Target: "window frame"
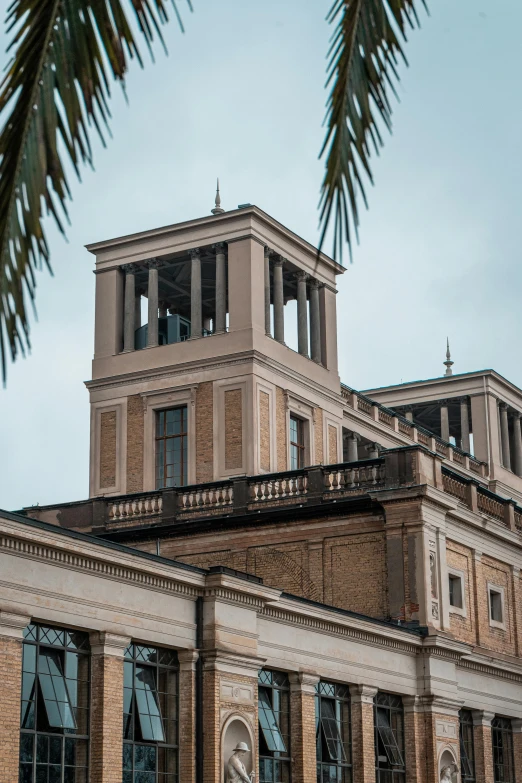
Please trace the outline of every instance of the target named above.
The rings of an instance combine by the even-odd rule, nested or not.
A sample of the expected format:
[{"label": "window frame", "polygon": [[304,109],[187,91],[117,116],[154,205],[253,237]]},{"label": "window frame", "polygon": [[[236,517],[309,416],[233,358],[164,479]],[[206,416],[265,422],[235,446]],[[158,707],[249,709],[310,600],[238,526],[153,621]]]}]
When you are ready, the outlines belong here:
[{"label": "window frame", "polygon": [[[490,627],[505,630],[506,628],[506,617],[505,594],[505,587],[493,583],[487,582],[488,600],[488,618]],[[500,596],[501,621],[493,618],[493,610],[492,593]]]},{"label": "window frame", "polygon": [[[176,487],[182,487],[188,485],[189,465],[189,415],[188,406],[185,402],[180,404],[167,407],[158,408],[154,413],[154,466],[155,488],[157,490]],[[170,477],[167,477],[167,468],[170,463],[167,462],[167,444],[171,441],[180,441],[181,471],[181,482],[178,484],[166,484]],[[167,417],[168,413],[179,410],[183,411],[181,427],[181,432],[177,434],[166,435]],[[160,483],[158,457],[159,459],[159,443],[163,444],[163,483]],[[158,432],[162,415],[164,418],[164,434],[160,436]]]},{"label": "window frame", "polygon": [[[85,783],[89,780],[90,752],[91,650],[87,633],[66,627],[31,622],[24,631],[22,663],[22,678],[20,698],[20,744],[19,781],[37,781],[38,768],[47,768],[47,776],[52,766],[59,769],[59,776],[62,783],[67,769],[75,770],[75,778]],[[49,652],[53,652],[60,663],[53,672],[48,666],[46,671],[40,671],[41,659],[49,656]],[[56,704],[56,713],[62,718],[61,724],[52,722],[50,704]],[[65,719],[59,704],[67,705],[73,725]],[[51,678],[45,689],[39,677]],[[46,753],[46,760],[42,759],[42,753]],[[63,699],[57,699],[60,691]],[[51,698],[49,687],[53,690]]]},{"label": "window frame", "polygon": [[[305,467],[306,463],[306,441],[305,432],[306,420],[292,412],[290,412],[289,421],[289,439],[290,461],[290,470],[299,470]],[[297,425],[296,430],[296,440],[292,441],[292,424],[294,421]],[[297,464],[293,465],[294,459],[294,449],[297,459]]]},{"label": "window frame", "polygon": [[[399,695],[379,691],[374,698],[374,731],[376,783],[405,783],[406,775],[405,754],[404,711],[402,699]],[[390,756],[389,748],[396,750],[402,763],[393,763]],[[387,725],[379,725],[379,710],[386,713]],[[384,747],[385,759],[380,751],[380,744]],[[393,743],[389,743],[390,733],[393,739]],[[386,729],[387,740],[383,737]],[[401,724],[398,731],[397,723]]]},{"label": "window frame", "polygon": [[[259,767],[259,783],[264,783],[284,781],[290,783],[292,776],[291,738],[290,693],[290,685],[288,675],[280,671],[268,669],[260,669],[258,673],[258,712],[259,734],[258,745]],[[261,701],[259,697],[261,693],[266,696],[284,749],[271,749],[268,734],[272,733],[275,729],[263,728],[261,716]]]},{"label": "window frame", "polygon": [[[449,566],[448,571],[448,604],[450,613],[457,614],[467,618],[466,586],[464,571]],[[451,603],[451,590],[450,586],[451,580],[459,580],[460,584],[460,592],[461,606],[455,605]]]},{"label": "window frame", "polygon": [[[513,732],[511,719],[496,715],[491,724],[494,783],[515,783],[514,755],[513,740]],[[499,753],[504,751],[507,755],[507,763],[503,760],[499,761]],[[503,769],[507,766],[510,774],[506,776]],[[502,769],[502,773],[498,775],[500,766]],[[502,739],[501,743],[498,739]]]},{"label": "window frame", "polygon": [[[351,699],[348,685],[333,682],[320,680],[316,686],[315,706],[317,783],[321,783],[325,777],[331,782],[332,772],[335,767],[337,783],[351,783],[353,779],[353,755],[352,740]],[[331,752],[333,743],[337,743],[341,752],[336,752],[336,759]],[[328,711],[332,710],[333,714],[323,714],[328,704]],[[331,731],[333,722],[335,722],[335,731]]]},{"label": "window frame", "polygon": [[[461,783],[476,783],[475,759],[474,740],[474,725],[472,713],[470,710],[464,708],[459,711],[459,742],[461,765]],[[469,767],[469,774],[465,768],[466,762]]]},{"label": "window frame", "polygon": [[[155,782],[159,781],[171,783],[177,783],[179,776],[179,665],[176,651],[172,649],[148,645],[132,641],[124,651],[124,695],[122,721],[123,744],[122,783],[133,783],[138,772],[150,772]],[[137,668],[153,672],[153,680],[155,684],[153,695],[162,729],[162,739],[144,739],[142,719],[152,712],[140,709],[136,692],[143,689],[136,688]],[[155,748],[154,758],[155,770],[136,767],[136,759],[141,753],[145,759],[148,754],[147,748]],[[161,671],[174,674],[174,693],[159,690]],[[175,770],[159,769],[163,757],[167,763],[167,758],[175,758]],[[161,701],[174,706],[174,718],[167,709],[167,715],[162,712]],[[168,729],[168,722],[175,724],[175,742],[167,741],[170,735]],[[162,659],[170,662],[161,663]],[[150,702],[147,694],[146,701]],[[156,659],[150,660],[151,656]]]}]

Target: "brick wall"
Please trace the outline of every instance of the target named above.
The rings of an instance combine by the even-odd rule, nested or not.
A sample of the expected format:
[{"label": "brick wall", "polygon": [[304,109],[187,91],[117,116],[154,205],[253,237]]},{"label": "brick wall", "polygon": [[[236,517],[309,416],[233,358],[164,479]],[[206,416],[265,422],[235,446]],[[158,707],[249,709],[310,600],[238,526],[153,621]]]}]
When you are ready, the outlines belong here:
[{"label": "brick wall", "polygon": [[329,464],[335,464],[339,462],[338,454],[337,441],[337,430],[334,426],[329,424],[328,427],[328,460]]},{"label": "brick wall", "polygon": [[22,645],[21,640],[4,637],[0,637],[0,705],[0,783],[13,783],[18,780],[19,756],[20,708]]},{"label": "brick wall", "polygon": [[105,488],[114,487],[116,483],[116,411],[108,411],[100,413],[100,471],[99,478],[100,488]]},{"label": "brick wall", "polygon": [[408,708],[408,701],[415,702],[417,697],[408,697],[402,700],[405,706],[404,717],[404,735],[406,778],[406,783],[418,783],[425,780],[426,774],[425,724],[425,717],[421,713]]},{"label": "brick wall", "polygon": [[450,631],[460,640],[473,644],[477,642],[476,613],[476,597],[473,568],[473,553],[470,549],[447,539],[446,546],[446,557],[448,567],[452,567],[464,573],[464,595],[467,617],[463,616],[450,610]]},{"label": "brick wall", "polygon": [[[511,570],[508,565],[483,555],[476,564],[477,572],[477,602],[480,630],[480,645],[500,653],[515,654],[515,638],[513,618],[513,603]],[[489,626],[488,582],[504,588],[505,603],[504,608],[504,615],[505,629]]]},{"label": "brick wall", "polygon": [[484,783],[494,783],[493,769],[492,742],[491,727],[486,725],[474,725],[474,740],[475,774],[477,782]]},{"label": "brick wall", "polygon": [[143,401],[140,395],[133,395],[127,398],[127,487],[126,491],[129,493],[138,492],[143,490],[143,461],[144,439],[144,418]]},{"label": "brick wall", "polygon": [[213,386],[212,382],[204,382],[199,385],[196,394],[196,482],[208,482],[213,481],[214,476],[213,457],[213,442],[214,438],[213,429]]},{"label": "brick wall", "polygon": [[286,406],[284,392],[282,388],[276,387],[276,433],[277,455],[277,470],[282,471],[287,470],[287,433]]},{"label": "brick wall", "polygon": [[358,783],[375,783],[375,739],[374,720],[373,697],[375,689],[368,689],[364,686],[353,686],[349,688],[351,694],[352,734],[352,743],[354,778]]},{"label": "brick wall", "polygon": [[91,663],[91,706],[92,710],[91,725],[91,780],[97,783],[122,783],[122,752],[123,748],[122,731],[123,699],[123,658],[101,654],[92,656]]},{"label": "brick wall", "polygon": [[314,408],[314,445],[315,455],[314,464],[323,464],[324,460],[323,441],[323,411],[319,408]]},{"label": "brick wall", "polygon": [[225,420],[224,424],[225,434],[225,470],[241,469],[243,465],[243,441],[242,389],[233,389],[231,390],[226,390],[224,394]]},{"label": "brick wall", "polygon": [[[307,674],[295,673],[290,676],[291,685],[290,702],[292,772],[292,783],[316,783],[317,778],[316,765],[316,742],[315,701],[314,684],[305,685],[301,680],[307,678]],[[314,678],[310,678],[311,684]]]},{"label": "brick wall", "polygon": [[259,397],[259,428],[260,450],[260,467],[261,471],[270,472],[270,466],[270,397],[268,393],[260,390]]},{"label": "brick wall", "polygon": [[375,617],[387,617],[385,533],[364,534],[332,539],[326,542],[324,562],[325,601],[333,605],[343,607]]},{"label": "brick wall", "polygon": [[180,664],[179,681],[179,779],[187,783],[195,783],[196,771],[195,759],[196,753],[195,736],[196,724],[195,718],[196,712],[195,667],[197,655],[193,650],[181,651],[178,654]]}]

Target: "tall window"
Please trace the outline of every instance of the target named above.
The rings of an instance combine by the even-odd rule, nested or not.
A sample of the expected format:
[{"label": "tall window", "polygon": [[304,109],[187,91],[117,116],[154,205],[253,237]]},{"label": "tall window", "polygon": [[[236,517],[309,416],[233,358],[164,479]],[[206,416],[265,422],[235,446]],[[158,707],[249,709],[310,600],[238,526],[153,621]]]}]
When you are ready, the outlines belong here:
[{"label": "tall window", "polygon": [[289,684],[287,675],[281,672],[264,670],[260,670],[258,678],[259,753],[260,783],[290,783],[290,729],[289,706]]},{"label": "tall window", "polygon": [[297,417],[291,416],[290,419],[290,470],[296,470],[304,467],[305,461],[304,430],[305,422]]},{"label": "tall window", "polygon": [[156,488],[183,486],[187,481],[187,406],[181,406],[175,408],[159,411],[156,415]]},{"label": "tall window", "polygon": [[348,686],[325,682],[319,682],[316,688],[316,743],[317,765],[317,783],[352,783],[352,774],[351,732],[349,691]]},{"label": "tall window", "polygon": [[494,778],[494,783],[515,783],[512,728],[510,719],[495,717],[492,723],[492,735]]},{"label": "tall window", "polygon": [[405,779],[404,723],[402,701],[400,697],[392,694],[378,693],[375,698],[374,705],[375,744],[376,762],[376,783],[404,783]]},{"label": "tall window", "polygon": [[19,783],[87,783],[88,776],[89,678],[89,642],[87,634],[34,624],[30,624],[24,632],[22,676],[21,726]]},{"label": "tall window", "polygon": [[131,643],[125,652],[124,665],[123,752],[123,783],[176,783],[178,771],[178,666],[176,653],[171,650],[149,647]]},{"label": "tall window", "polygon": [[459,714],[460,755],[461,757],[461,777],[462,783],[475,783],[474,743],[473,738],[473,721],[471,712],[468,710],[461,710]]}]

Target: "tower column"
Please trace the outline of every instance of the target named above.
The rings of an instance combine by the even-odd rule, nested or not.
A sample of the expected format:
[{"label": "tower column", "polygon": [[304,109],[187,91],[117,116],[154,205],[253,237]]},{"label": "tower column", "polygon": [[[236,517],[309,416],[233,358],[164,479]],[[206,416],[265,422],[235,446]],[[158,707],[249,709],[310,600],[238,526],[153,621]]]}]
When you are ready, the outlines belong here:
[{"label": "tower column", "polygon": [[441,401],[440,413],[441,435],[442,439],[448,442],[450,437],[449,428],[449,416],[448,405],[446,400]]},{"label": "tower column", "polygon": [[124,314],[124,340],[123,351],[133,351],[135,346],[134,335],[135,331],[136,311],[135,276],[137,269],[136,264],[127,264],[121,267],[125,274]]},{"label": "tower column", "polygon": [[521,420],[522,414],[517,411],[514,415],[514,451],[515,473],[520,477],[522,477],[522,443]]},{"label": "tower column", "polygon": [[141,298],[144,291],[139,288],[135,290],[135,305],[134,326],[135,330],[141,327],[142,323],[141,322]]},{"label": "tower column", "polygon": [[310,285],[310,331],[311,353],[311,359],[317,363],[321,363],[321,337],[320,318],[319,295],[319,284],[317,280],[311,278]]},{"label": "tower column", "polygon": [[148,289],[147,293],[148,299],[148,332],[147,347],[154,347],[158,345],[158,269],[160,262],[156,259],[152,259],[145,264],[148,268]]},{"label": "tower column", "polygon": [[270,256],[272,251],[267,247],[265,245],[264,252],[264,294],[265,316],[265,331],[266,335],[271,336],[270,302]]},{"label": "tower column", "polygon": [[191,263],[191,338],[198,338],[202,336],[202,297],[201,274],[201,261],[199,247],[190,251]]},{"label": "tower column", "polygon": [[275,260],[274,267],[274,338],[279,342],[284,343],[284,307],[283,284],[283,269],[284,259],[280,256]]},{"label": "tower column", "polygon": [[351,433],[348,438],[348,461],[353,462],[358,461],[358,441],[360,440],[360,436],[356,433]]},{"label": "tower column", "polygon": [[468,402],[467,398],[463,398],[460,402],[461,437],[461,446],[462,450],[468,453],[470,452],[470,432],[469,421]]},{"label": "tower column", "polygon": [[507,469],[511,471],[511,462],[509,438],[508,411],[508,407],[506,403],[500,403],[500,421],[501,435],[502,457],[503,466]]},{"label": "tower column", "polygon": [[216,252],[216,287],[215,291],[216,309],[216,318],[214,328],[217,333],[226,332],[226,301],[227,297],[226,282],[225,247],[225,243],[221,242],[213,246]]},{"label": "tower column", "polygon": [[296,273],[297,281],[297,309],[298,331],[298,350],[301,355],[308,357],[308,328],[307,305],[307,300],[306,283],[308,276],[303,270]]}]

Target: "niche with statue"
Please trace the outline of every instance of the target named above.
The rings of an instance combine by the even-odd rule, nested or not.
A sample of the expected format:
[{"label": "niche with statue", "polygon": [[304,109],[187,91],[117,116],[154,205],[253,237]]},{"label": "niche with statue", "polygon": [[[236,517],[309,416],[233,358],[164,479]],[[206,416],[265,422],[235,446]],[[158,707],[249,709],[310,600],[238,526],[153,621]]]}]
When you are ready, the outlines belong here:
[{"label": "niche with statue", "polygon": [[226,783],[254,783],[255,773],[255,761],[253,751],[254,746],[251,730],[242,717],[233,716],[225,724],[222,734],[222,780]]}]

